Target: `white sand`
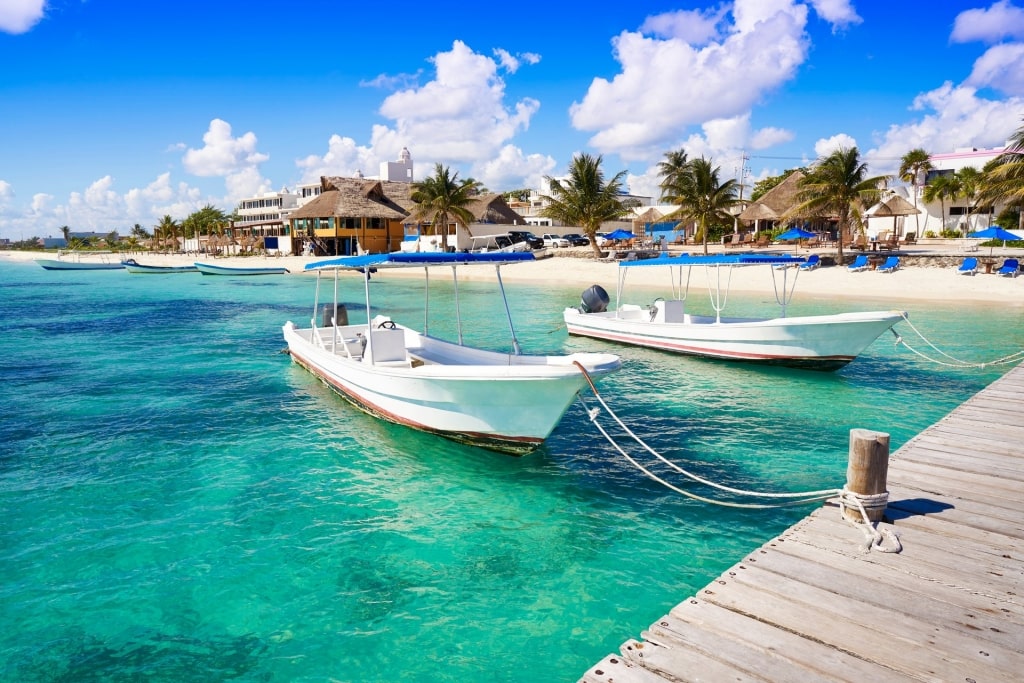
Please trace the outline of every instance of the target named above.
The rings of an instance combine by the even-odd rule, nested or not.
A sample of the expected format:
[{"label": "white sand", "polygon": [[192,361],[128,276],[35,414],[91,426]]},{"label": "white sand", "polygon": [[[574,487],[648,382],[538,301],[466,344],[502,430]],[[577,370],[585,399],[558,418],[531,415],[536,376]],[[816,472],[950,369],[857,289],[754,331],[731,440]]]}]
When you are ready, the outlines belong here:
[{"label": "white sand", "polygon": [[[887,299],[895,301],[988,302],[1024,307],[1024,277],[1012,278],[980,273],[974,277],[957,274],[955,265],[944,267],[928,267],[909,265],[891,275],[870,271],[851,273],[844,267],[822,267],[816,270],[800,273],[796,288],[797,297],[820,297],[856,299]],[[503,282],[554,283],[579,286],[581,291],[592,284],[599,284],[613,294],[619,267],[613,262],[599,262],[594,259],[556,256],[504,267],[501,271]],[[305,263],[323,259],[319,257],[258,257],[199,259],[225,266],[283,266],[295,273],[301,273]],[[763,293],[771,291],[771,279],[766,267],[733,268],[731,291]],[[636,268],[629,270],[628,285],[669,288],[668,272],[662,268]],[[198,260],[193,256],[181,255],[138,254],[134,258],[147,265],[186,265]],[[460,280],[494,280],[494,267],[484,265],[459,268]],[[0,251],[0,262],[54,257],[53,253],[13,251]],[[991,258],[984,249],[972,255],[1001,264],[1005,257],[1020,257],[1016,250],[996,250]],[[696,268],[691,279],[691,290],[704,290],[709,280],[703,268]],[[402,277],[411,274],[383,270],[374,277]],[[964,254],[949,252],[958,264]],[[444,269],[437,269],[440,276]]]}]

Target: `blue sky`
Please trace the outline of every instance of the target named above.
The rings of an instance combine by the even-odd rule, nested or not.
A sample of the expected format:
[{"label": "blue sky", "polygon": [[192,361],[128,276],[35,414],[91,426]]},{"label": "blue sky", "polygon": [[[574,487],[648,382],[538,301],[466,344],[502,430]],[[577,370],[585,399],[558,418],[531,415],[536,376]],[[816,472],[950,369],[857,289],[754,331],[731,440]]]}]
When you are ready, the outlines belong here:
[{"label": "blue sky", "polygon": [[496,191],[537,186],[544,175],[563,175],[574,153],[602,154],[606,176],[625,170],[633,193],[657,195],[657,164],[670,149],[711,157],[725,177],[736,176],[746,153],[747,183],[811,161],[839,145],[857,144],[875,173],[892,173],[903,153],[919,145],[932,152],[1000,146],[1024,122],[1024,1],[737,0],[725,3],[632,1],[597,10],[592,3],[527,4],[423,2],[353,3],[324,0],[262,1],[0,0],[0,237],[56,236],[63,224],[77,231],[126,231],[137,222],[150,230],[166,213],[179,220],[208,202],[230,213],[240,198],[334,175],[377,175],[380,162],[396,160],[403,146],[411,151],[418,180],[440,162]]}]

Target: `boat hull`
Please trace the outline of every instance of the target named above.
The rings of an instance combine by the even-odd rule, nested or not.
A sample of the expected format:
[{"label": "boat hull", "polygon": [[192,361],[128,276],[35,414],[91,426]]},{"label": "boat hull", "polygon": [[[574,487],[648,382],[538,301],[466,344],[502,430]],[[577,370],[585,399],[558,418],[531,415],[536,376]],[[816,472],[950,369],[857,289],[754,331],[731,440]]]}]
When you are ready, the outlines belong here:
[{"label": "boat hull", "polygon": [[[617,370],[621,364],[617,355],[581,353],[564,356],[516,356],[463,347],[405,330],[410,350],[409,363],[376,365],[368,359],[352,358],[311,341],[314,336],[309,329],[298,330],[290,321],[282,328],[291,358],[360,409],[379,418],[464,443],[516,455],[525,455],[543,444],[574,400],[578,391],[587,386],[588,378],[574,363],[580,363],[592,378]],[[321,328],[318,334],[329,338],[332,328]]]},{"label": "boat hull", "polygon": [[43,268],[47,270],[110,270],[125,269],[124,265],[120,263],[97,263],[81,262],[63,261],[55,259],[36,259],[36,262]]},{"label": "boat hull", "polygon": [[650,309],[627,307],[617,312],[584,313],[574,308],[566,308],[563,315],[569,334],[707,358],[828,371],[839,369],[853,360],[879,336],[904,317],[899,311],[879,311],[769,319],[723,319],[719,322],[709,317],[685,315],[682,322],[659,322],[651,320]]},{"label": "boat hull", "polygon": [[194,273],[198,273],[198,269],[195,265],[177,266],[161,266],[147,265],[138,263],[133,260],[122,261],[122,264],[129,273],[138,274],[171,274]]},{"label": "boat hull", "polygon": [[269,267],[249,268],[227,267],[197,262],[194,265],[197,270],[204,275],[239,276],[274,275],[285,274],[289,273],[289,269],[282,267]]}]

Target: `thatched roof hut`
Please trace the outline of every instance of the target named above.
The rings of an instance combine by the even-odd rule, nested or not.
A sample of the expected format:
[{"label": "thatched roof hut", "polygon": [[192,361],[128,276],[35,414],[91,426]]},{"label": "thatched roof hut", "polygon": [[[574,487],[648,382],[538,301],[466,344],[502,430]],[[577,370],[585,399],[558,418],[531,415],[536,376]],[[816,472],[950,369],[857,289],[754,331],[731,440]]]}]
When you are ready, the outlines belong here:
[{"label": "thatched roof hut", "polygon": [[738,217],[742,220],[776,220],[784,216],[793,208],[799,204],[798,197],[800,189],[799,184],[805,178],[805,174],[799,170],[795,170],[777,185],[748,206]]},{"label": "thatched roof hut", "polygon": [[523,217],[509,206],[501,194],[493,193],[478,195],[467,208],[473,215],[476,222],[513,225],[525,223]]},{"label": "thatched roof hut", "polygon": [[318,197],[290,214],[289,219],[340,217],[345,218],[378,218],[388,220],[402,220],[408,215],[413,204],[409,197],[411,193],[411,184],[404,183],[356,178],[322,177],[321,182],[323,190]]}]

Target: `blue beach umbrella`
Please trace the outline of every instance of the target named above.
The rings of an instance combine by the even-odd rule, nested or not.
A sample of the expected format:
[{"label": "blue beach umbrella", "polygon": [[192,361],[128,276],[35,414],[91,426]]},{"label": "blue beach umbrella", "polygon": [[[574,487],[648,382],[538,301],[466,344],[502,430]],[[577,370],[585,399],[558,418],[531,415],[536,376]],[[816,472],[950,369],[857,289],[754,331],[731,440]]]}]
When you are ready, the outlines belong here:
[{"label": "blue beach umbrella", "polygon": [[[775,238],[779,240],[790,241],[817,237],[816,233],[810,232],[798,227],[794,227],[782,233]],[[797,242],[797,252],[799,248],[799,242]]]},{"label": "blue beach umbrella", "polygon": [[618,229],[610,233],[604,237],[608,240],[622,240],[633,239],[636,237],[633,232],[622,229]]},{"label": "blue beach umbrella", "polygon": [[[993,226],[983,230],[971,233],[968,236],[973,239],[998,240],[1002,240],[1004,249],[1006,245],[1006,241],[1012,241],[1021,240],[1021,238],[1015,234],[1001,228],[997,226]],[[990,257],[992,253],[992,247],[990,247]]]}]

